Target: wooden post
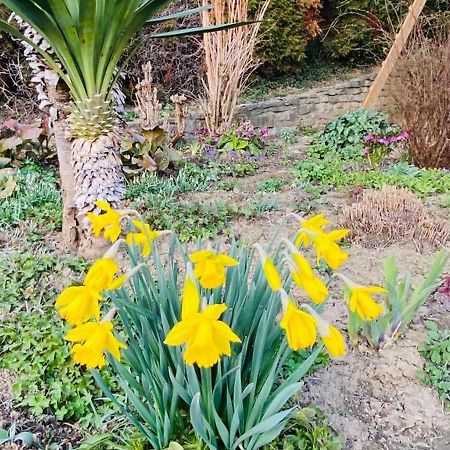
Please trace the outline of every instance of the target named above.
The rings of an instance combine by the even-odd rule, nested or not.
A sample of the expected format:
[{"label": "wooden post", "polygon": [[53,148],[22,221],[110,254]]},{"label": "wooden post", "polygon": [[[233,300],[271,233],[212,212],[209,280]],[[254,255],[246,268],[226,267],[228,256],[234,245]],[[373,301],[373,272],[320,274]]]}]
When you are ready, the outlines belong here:
[{"label": "wooden post", "polygon": [[388,55],[382,64],[382,66],[376,78],[372,84],[363,105],[364,108],[370,108],[375,104],[389,77],[413,29],[425,5],[427,0],[415,0],[411,6],[398,34],[397,35]]}]

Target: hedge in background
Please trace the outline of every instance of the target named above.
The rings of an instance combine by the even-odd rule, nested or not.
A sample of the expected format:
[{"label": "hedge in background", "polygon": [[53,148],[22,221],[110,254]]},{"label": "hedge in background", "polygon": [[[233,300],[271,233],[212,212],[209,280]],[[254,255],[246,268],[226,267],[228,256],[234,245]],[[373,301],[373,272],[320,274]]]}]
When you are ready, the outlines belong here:
[{"label": "hedge in background", "polygon": [[[305,50],[308,40],[318,32],[318,12],[322,0],[279,0],[272,1],[266,14],[264,23],[261,29],[261,43],[259,47],[258,56],[263,62],[262,71],[267,73],[286,74],[300,71],[300,64],[305,57]],[[262,0],[249,0],[250,11],[255,12],[262,3]]]},{"label": "hedge in background", "polygon": [[[349,0],[344,2],[340,0],[324,0],[324,5],[322,9],[322,14],[325,24],[326,31],[323,42],[323,46],[326,56],[336,59],[360,63],[372,63],[376,60],[384,57],[389,49],[392,42],[392,38],[408,10],[411,0],[361,0]],[[426,15],[448,11],[448,0],[428,0],[423,14]]]}]

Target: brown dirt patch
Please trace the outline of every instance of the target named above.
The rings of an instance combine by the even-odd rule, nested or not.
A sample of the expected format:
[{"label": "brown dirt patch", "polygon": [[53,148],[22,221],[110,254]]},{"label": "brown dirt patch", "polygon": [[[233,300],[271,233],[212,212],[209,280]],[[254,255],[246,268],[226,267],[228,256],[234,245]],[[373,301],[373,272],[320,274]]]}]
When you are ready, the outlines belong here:
[{"label": "brown dirt patch", "polygon": [[365,347],[350,351],[341,361],[334,362],[331,366],[315,374],[306,384],[306,388],[301,400],[303,404],[313,403],[324,411],[335,428],[346,440],[345,448],[355,450],[407,450],[424,449],[445,450],[450,448],[450,415],[444,412],[442,404],[434,391],[420,384],[417,378],[417,373],[424,365],[417,348],[418,343],[422,342],[425,336],[424,330],[420,327],[415,326],[406,333],[405,337],[397,342],[392,348],[384,349],[377,353]]}]

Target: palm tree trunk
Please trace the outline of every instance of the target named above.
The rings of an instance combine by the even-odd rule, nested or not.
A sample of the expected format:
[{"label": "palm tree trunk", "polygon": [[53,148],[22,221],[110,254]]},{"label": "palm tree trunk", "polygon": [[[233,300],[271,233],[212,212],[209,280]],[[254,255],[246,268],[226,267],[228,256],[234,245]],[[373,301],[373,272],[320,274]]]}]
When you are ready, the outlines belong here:
[{"label": "palm tree trunk", "polygon": [[113,131],[92,141],[80,137],[73,140],[71,144],[71,148],[74,179],[74,204],[76,208],[80,232],[80,250],[85,256],[87,251],[97,253],[99,249],[104,247],[105,243],[98,240],[92,240],[91,228],[85,213],[96,210],[95,201],[100,199],[108,201],[112,206],[117,208],[124,191],[124,186],[121,160],[119,155],[120,139],[117,132]]},{"label": "palm tree trunk", "polygon": [[73,169],[71,157],[71,146],[68,137],[68,125],[66,119],[65,105],[69,102],[69,94],[58,86],[47,84],[49,100],[55,105],[57,110],[57,119],[53,120],[52,125],[57,151],[60,176],[60,181],[63,203],[62,230],[62,237],[65,250],[74,251],[77,249],[79,239],[78,224],[76,216],[76,209],[74,201],[74,189],[75,187]]},{"label": "palm tree trunk", "polygon": [[76,209],[74,201],[74,177],[71,156],[71,147],[70,143],[66,137],[67,127],[65,120],[59,120],[53,123],[53,127],[57,150],[63,202],[62,235],[65,248],[70,251],[76,250],[79,241],[78,222],[76,216]]}]

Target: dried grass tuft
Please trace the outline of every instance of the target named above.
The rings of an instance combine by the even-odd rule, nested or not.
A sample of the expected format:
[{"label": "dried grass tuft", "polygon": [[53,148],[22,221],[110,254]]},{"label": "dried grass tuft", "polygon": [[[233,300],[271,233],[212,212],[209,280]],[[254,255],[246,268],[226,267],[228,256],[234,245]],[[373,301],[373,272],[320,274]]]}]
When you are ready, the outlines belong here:
[{"label": "dried grass tuft", "polygon": [[443,246],[448,242],[450,231],[446,223],[430,216],[419,198],[405,189],[385,185],[381,190],[365,192],[360,200],[349,206],[344,207],[339,219],[339,225],[352,231],[348,239],[368,247],[386,246],[404,240],[413,239],[419,246],[425,241],[437,246]]}]

